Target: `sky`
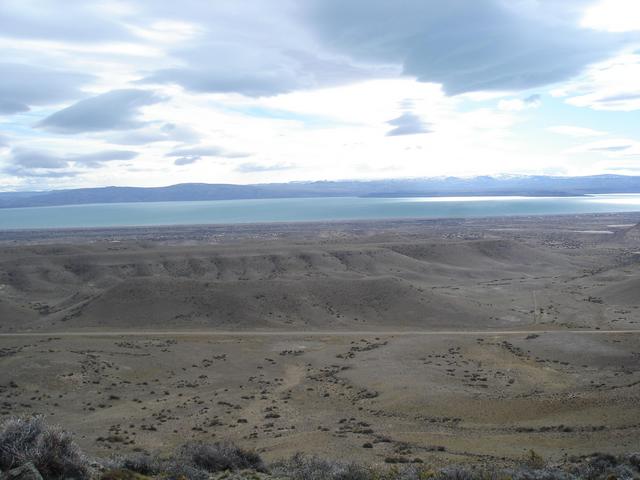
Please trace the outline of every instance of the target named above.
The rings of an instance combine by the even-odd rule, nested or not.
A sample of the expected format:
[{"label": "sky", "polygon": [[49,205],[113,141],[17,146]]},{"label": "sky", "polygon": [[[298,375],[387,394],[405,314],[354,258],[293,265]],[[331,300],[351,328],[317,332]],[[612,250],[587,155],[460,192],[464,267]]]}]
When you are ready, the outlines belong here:
[{"label": "sky", "polygon": [[156,186],[193,182],[240,184],[295,181],[491,175],[570,175],[619,174],[640,175],[640,0],[279,0],[1,0],[0,5],[0,192],[117,185]]}]

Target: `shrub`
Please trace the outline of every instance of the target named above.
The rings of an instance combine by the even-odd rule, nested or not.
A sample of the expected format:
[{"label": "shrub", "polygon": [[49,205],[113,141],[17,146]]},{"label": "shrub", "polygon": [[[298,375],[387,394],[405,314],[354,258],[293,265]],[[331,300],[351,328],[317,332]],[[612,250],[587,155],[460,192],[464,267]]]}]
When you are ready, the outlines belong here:
[{"label": "shrub", "polygon": [[630,454],[626,456],[626,460],[628,464],[635,468],[636,470],[640,471],[640,453],[636,453],[634,454]]},{"label": "shrub", "polygon": [[542,456],[538,454],[538,453],[531,449],[526,455],[523,460],[523,464],[528,467],[532,469],[542,469],[545,465],[545,461]]},{"label": "shrub", "polygon": [[163,468],[162,462],[156,457],[146,454],[136,454],[125,457],[118,458],[112,462],[114,467],[116,468],[129,470],[144,475],[154,475],[160,473]]},{"label": "shrub", "polygon": [[293,480],[371,480],[373,476],[370,470],[354,463],[344,463],[326,460],[313,456],[307,456],[298,453],[289,459],[280,461],[273,465],[271,470],[273,474],[283,476]]},{"label": "shrub", "polygon": [[54,479],[72,479],[81,480],[89,478],[89,469],[87,460],[73,440],[71,434],[55,426],[48,426],[41,416],[27,418],[11,418],[5,421],[0,427],[0,469],[5,470],[14,468],[30,461],[34,464],[45,480]]},{"label": "shrub", "polygon": [[101,475],[100,480],[149,480],[149,478],[143,475],[133,471],[125,469],[114,469],[112,470],[108,470]]},{"label": "shrub", "polygon": [[511,476],[512,480],[578,480],[574,476],[567,472],[565,472],[556,468],[546,468],[534,469],[522,468],[514,472]]},{"label": "shrub", "polygon": [[257,453],[250,451],[244,450],[228,442],[210,444],[198,442],[191,442],[184,445],[177,456],[193,466],[203,469],[208,472],[216,472],[228,470],[252,469],[264,472],[265,468],[263,461]]},{"label": "shrub", "polygon": [[258,471],[265,471],[265,465],[257,453],[239,448],[231,443],[215,443],[211,444],[199,442],[191,442],[184,445],[173,455],[167,458],[142,454],[117,458],[111,461],[110,466],[116,469],[124,469],[144,475],[160,475],[168,480],[205,480],[209,478],[209,474],[224,471],[232,471],[244,469],[252,469]]},{"label": "shrub", "polygon": [[438,480],[476,480],[478,476],[474,475],[470,470],[461,467],[456,466],[443,469],[434,477]]},{"label": "shrub", "polygon": [[167,480],[209,480],[209,473],[205,470],[176,459],[173,459],[167,462],[163,470],[163,477]]}]

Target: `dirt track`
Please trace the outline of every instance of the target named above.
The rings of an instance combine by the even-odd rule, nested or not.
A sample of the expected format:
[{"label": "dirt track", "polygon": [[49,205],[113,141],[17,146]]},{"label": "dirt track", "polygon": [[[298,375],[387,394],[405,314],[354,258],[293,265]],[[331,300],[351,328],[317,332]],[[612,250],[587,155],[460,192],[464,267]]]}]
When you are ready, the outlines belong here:
[{"label": "dirt track", "polygon": [[418,335],[439,336],[462,336],[495,335],[499,336],[560,333],[569,334],[603,335],[622,334],[640,334],[640,329],[614,330],[586,330],[509,330],[445,331],[390,331],[386,330],[366,331],[240,331],[236,332],[211,330],[205,331],[165,331],[161,330],[149,331],[116,331],[56,332],[38,332],[0,333],[0,338],[27,337],[114,337],[128,336],[155,337],[161,336],[174,337],[208,336],[206,337],[226,336],[237,337],[266,336],[285,337],[300,336],[304,337],[309,336],[410,336]]}]

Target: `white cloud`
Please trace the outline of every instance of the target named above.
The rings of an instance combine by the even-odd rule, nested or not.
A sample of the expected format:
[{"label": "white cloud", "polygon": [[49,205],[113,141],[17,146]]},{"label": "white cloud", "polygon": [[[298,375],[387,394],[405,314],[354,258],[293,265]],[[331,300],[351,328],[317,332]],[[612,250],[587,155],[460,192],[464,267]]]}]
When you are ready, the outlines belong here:
[{"label": "white cloud", "polygon": [[592,137],[607,135],[608,133],[584,127],[575,126],[567,125],[558,125],[556,126],[552,126],[547,128],[547,130],[554,133],[571,137],[579,138]]},{"label": "white cloud", "polygon": [[498,109],[506,111],[520,111],[528,109],[534,109],[540,107],[541,103],[541,98],[539,94],[535,94],[523,99],[516,98],[512,99],[503,99],[498,102]]},{"label": "white cloud", "polygon": [[595,110],[612,111],[631,111],[640,110],[640,54],[623,54],[601,63],[591,66],[584,75],[569,83],[552,91],[554,97],[565,98],[565,102],[573,106],[590,108]]},{"label": "white cloud", "polygon": [[627,32],[636,30],[640,30],[640,3],[636,0],[602,0],[590,6],[585,12],[580,24],[584,27],[611,32]]}]

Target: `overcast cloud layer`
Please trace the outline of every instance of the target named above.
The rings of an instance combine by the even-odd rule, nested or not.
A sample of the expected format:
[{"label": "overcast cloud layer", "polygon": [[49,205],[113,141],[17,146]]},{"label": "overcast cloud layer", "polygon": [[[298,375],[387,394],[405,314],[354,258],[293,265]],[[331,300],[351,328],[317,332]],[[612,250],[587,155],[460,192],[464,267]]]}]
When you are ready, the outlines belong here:
[{"label": "overcast cloud layer", "polygon": [[56,0],[3,0],[0,9],[0,191],[107,185],[163,185],[181,182],[243,182],[432,176],[436,175],[640,173],[640,142],[634,125],[640,124],[640,9],[637,0],[342,0],[220,0],[214,1],[115,0],[99,2],[68,0],[63,10]]}]

